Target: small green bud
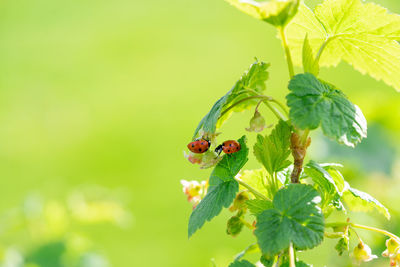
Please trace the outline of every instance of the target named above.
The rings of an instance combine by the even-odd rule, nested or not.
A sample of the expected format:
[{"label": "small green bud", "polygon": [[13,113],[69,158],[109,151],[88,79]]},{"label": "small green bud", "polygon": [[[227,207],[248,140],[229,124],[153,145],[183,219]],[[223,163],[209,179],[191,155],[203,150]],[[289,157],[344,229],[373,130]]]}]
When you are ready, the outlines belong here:
[{"label": "small green bud", "polygon": [[272,257],[268,257],[270,256],[263,255],[262,257],[261,255],[260,262],[266,267],[272,267],[272,266],[274,262],[274,258]]},{"label": "small green bud", "polygon": [[248,131],[251,132],[260,132],[265,128],[266,124],[265,120],[260,113],[256,110],[253,117],[251,118],[250,123],[250,127],[245,129]]},{"label": "small green bud", "polygon": [[226,231],[228,235],[230,235],[234,237],[238,235],[241,231],[244,225],[239,216],[233,216],[228,220],[227,224],[227,228]]}]

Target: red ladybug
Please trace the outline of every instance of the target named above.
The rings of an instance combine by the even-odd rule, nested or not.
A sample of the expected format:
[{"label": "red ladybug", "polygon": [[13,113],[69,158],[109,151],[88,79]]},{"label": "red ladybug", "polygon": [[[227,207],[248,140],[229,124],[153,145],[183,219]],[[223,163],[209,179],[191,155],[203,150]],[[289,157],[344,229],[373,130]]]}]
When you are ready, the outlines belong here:
[{"label": "red ladybug", "polygon": [[202,153],[206,152],[209,148],[211,144],[210,141],[204,139],[200,139],[189,143],[187,146],[190,151],[194,153]]},{"label": "red ladybug", "polygon": [[240,150],[241,148],[240,143],[239,143],[235,140],[229,140],[225,141],[215,149],[215,152],[219,154],[223,151],[227,154],[231,154],[236,152]]}]

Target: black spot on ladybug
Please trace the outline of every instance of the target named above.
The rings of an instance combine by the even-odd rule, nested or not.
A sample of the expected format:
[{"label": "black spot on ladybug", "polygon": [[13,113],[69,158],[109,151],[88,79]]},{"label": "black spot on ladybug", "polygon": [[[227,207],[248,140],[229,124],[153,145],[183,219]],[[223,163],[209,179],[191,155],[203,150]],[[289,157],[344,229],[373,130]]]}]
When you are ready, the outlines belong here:
[{"label": "black spot on ladybug", "polygon": [[192,144],[191,147],[194,147],[194,144]]},{"label": "black spot on ladybug", "polygon": [[225,143],[223,143],[222,146],[225,146]]},{"label": "black spot on ladybug", "polygon": [[233,143],[229,144],[230,147],[234,146],[231,144]]},{"label": "black spot on ladybug", "polygon": [[198,149],[200,153],[202,150],[201,148]]},{"label": "black spot on ladybug", "polygon": [[204,142],[201,142],[201,145],[204,145]]},{"label": "black spot on ladybug", "polygon": [[230,152],[229,148],[227,151],[228,152]]}]

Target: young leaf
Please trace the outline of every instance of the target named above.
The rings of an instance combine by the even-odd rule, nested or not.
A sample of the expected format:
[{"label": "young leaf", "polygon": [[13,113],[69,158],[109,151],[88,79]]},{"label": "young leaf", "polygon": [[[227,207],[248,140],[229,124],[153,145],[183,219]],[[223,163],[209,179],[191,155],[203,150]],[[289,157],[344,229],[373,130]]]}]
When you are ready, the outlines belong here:
[{"label": "young leaf", "polygon": [[[231,113],[235,111],[238,112],[246,109],[253,105],[257,104],[259,100],[255,99],[250,99],[238,105],[226,112],[225,112],[230,105],[252,95],[263,92],[266,88],[265,83],[268,78],[269,74],[267,70],[270,64],[257,61],[251,65],[248,71],[244,73],[240,79],[235,84],[231,90],[217,101],[210,110],[200,122],[197,127],[193,136],[194,140],[201,131],[203,136],[211,135],[215,133],[216,129],[221,126],[224,120],[229,117]],[[224,116],[220,117],[223,112]]]},{"label": "young leaf", "polygon": [[212,172],[210,176],[209,185],[217,185],[221,182],[233,180],[236,175],[246,163],[248,159],[248,154],[249,150],[246,144],[246,136],[242,136],[238,141],[242,148],[237,152],[230,154],[225,154],[220,162],[216,166]]},{"label": "young leaf", "polygon": [[235,198],[240,186],[234,178],[234,177],[240,170],[248,160],[248,149],[246,145],[246,137],[244,136],[238,140],[241,146],[241,150],[232,154],[226,154],[221,161],[217,164],[212,173],[209,180],[209,188],[207,194],[193,211],[189,219],[188,235],[189,237],[204,225],[205,221],[209,221],[220,213],[223,207],[228,208]]},{"label": "young leaf", "polygon": [[254,199],[250,200],[247,200],[246,203],[248,208],[252,214],[257,216],[263,212],[265,210],[272,208],[273,206],[271,201],[259,199]]},{"label": "young leaf", "polygon": [[341,256],[345,251],[349,251],[349,238],[348,234],[346,235],[345,235],[341,238],[339,240],[335,247],[336,251],[337,251],[339,256]]},{"label": "young leaf", "polygon": [[291,92],[287,96],[287,103],[290,108],[289,117],[294,125],[301,129],[316,129],[320,124],[323,132],[326,136],[336,139],[340,143],[353,147],[367,136],[367,128],[366,121],[360,109],[355,105],[349,101],[343,93],[332,85],[319,80],[313,75],[309,73],[295,75],[290,82],[288,87]]},{"label": "young leaf", "polygon": [[313,55],[313,52],[308,39],[308,38],[307,34],[304,39],[303,47],[302,56],[303,69],[306,74],[307,72],[316,75],[314,76],[318,76],[319,72],[319,65],[317,61],[315,59]]},{"label": "young leaf", "polygon": [[260,251],[259,247],[257,243],[250,245],[237,255],[236,254],[235,261],[238,261],[243,257],[248,254],[256,253],[260,252]]},{"label": "young leaf", "polygon": [[271,0],[267,1],[259,2],[252,0],[225,0],[229,3],[241,11],[257,19],[259,19],[269,23],[277,27],[285,26],[294,16],[297,12],[299,6],[300,0]]},{"label": "young leaf", "polygon": [[331,204],[338,209],[343,209],[343,206],[339,199],[342,193],[338,188],[334,180],[328,172],[317,163],[311,160],[304,168],[305,173],[312,179],[314,183],[318,185],[319,192],[322,198],[321,204],[322,208],[324,208]]},{"label": "young leaf", "polygon": [[241,174],[240,179],[261,193],[266,196],[271,197],[269,192],[265,185],[267,185],[267,176],[269,175],[265,169],[261,168],[262,169],[244,170]]},{"label": "young leaf", "polygon": [[235,260],[234,262],[229,265],[229,267],[255,267],[255,265],[246,260],[239,261]]},{"label": "young leaf", "polygon": [[291,184],[286,188],[279,190],[275,196],[273,202],[273,208],[263,211],[257,218],[256,228],[254,232],[256,236],[262,252],[268,256],[272,256],[289,247],[290,242],[293,242],[296,248],[301,250],[313,248],[322,242],[324,234],[324,219],[320,209],[316,206],[320,199],[317,191],[311,185],[297,184]]},{"label": "young leaf", "polygon": [[206,196],[201,201],[198,205],[193,211],[191,215],[189,220],[188,235],[190,237],[199,229],[203,226],[206,221],[209,221],[220,213],[223,207],[227,208],[231,204],[235,197],[239,187],[238,183],[234,180],[229,180],[231,181],[222,182],[216,186],[210,186]]},{"label": "young leaf", "polygon": [[269,136],[267,134],[264,138],[261,134],[257,136],[257,142],[254,146],[254,153],[258,161],[263,164],[267,171],[268,171],[271,176],[272,174],[282,170],[290,165],[290,161],[286,159],[290,156],[290,140],[291,130],[289,125],[285,121],[280,120]]},{"label": "young leaf", "polygon": [[300,7],[297,15],[287,27],[288,42],[296,64],[300,65],[301,61],[300,55],[304,38],[307,33],[311,46],[315,52],[321,49],[320,66],[335,66],[343,59],[363,74],[367,73],[377,80],[381,80],[400,91],[400,80],[395,73],[400,73],[400,46],[397,41],[400,37],[400,15],[388,13],[386,9],[373,3],[364,3],[360,0],[325,0],[322,4],[318,5],[313,12],[303,3]]},{"label": "young leaf", "polygon": [[342,198],[350,210],[355,211],[360,211],[367,212],[371,211],[375,209],[376,210],[382,214],[389,220],[390,218],[390,214],[387,208],[384,206],[377,200],[367,193],[361,191],[353,188],[349,187],[348,191],[345,191]]}]

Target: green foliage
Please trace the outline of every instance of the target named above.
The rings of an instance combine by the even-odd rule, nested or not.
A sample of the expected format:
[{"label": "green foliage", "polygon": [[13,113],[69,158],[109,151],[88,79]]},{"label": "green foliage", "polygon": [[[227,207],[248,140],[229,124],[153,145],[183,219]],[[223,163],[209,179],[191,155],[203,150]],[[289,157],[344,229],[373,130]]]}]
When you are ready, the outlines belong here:
[{"label": "green foliage", "polygon": [[263,212],[264,210],[272,208],[273,206],[271,201],[260,199],[254,199],[250,200],[247,200],[246,203],[249,210],[252,214],[257,216]]},{"label": "green foliage", "polygon": [[193,211],[189,219],[188,236],[192,236],[195,232],[203,226],[206,221],[209,221],[220,213],[223,207],[229,207],[234,199],[239,188],[238,183],[234,180],[223,182],[215,186],[210,186],[208,193],[205,197]]},{"label": "green foliage", "polygon": [[236,256],[235,259],[235,261],[238,261],[243,257],[248,254],[259,252],[260,252],[260,251],[259,247],[257,243],[250,245]]},{"label": "green foliage", "polygon": [[321,51],[320,66],[335,66],[342,60],[346,61],[357,70],[364,74],[366,73],[378,80],[382,80],[400,91],[400,81],[394,73],[400,73],[400,46],[397,41],[400,35],[400,17],[395,14],[389,14],[386,9],[372,3],[365,4],[358,0],[325,0],[322,4],[318,5],[313,12],[306,6],[302,4],[297,15],[287,27],[288,41],[296,63],[300,64],[302,46],[304,38],[307,34],[310,41],[310,45],[314,51]]},{"label": "green foliage", "polygon": [[246,163],[248,159],[248,149],[246,145],[246,137],[242,136],[238,141],[241,146],[241,150],[236,153],[230,154],[226,154],[222,159],[216,166],[212,172],[210,178],[209,182],[211,186],[214,185],[218,185],[220,182],[233,180],[235,176],[241,169]]},{"label": "green foliage", "polygon": [[[234,103],[242,100],[247,97],[256,95],[263,92],[266,88],[265,83],[269,76],[268,70],[269,64],[257,61],[251,65],[248,71],[244,73],[240,79],[235,84],[231,90],[217,101],[210,110],[200,122],[197,127],[193,136],[193,140],[197,137],[200,131],[202,135],[208,136],[212,136],[216,130],[229,116],[233,112],[243,111],[258,102],[255,100],[246,101],[239,105],[237,105],[232,109],[228,108]],[[222,112],[225,114],[221,117]]]},{"label": "green foliage", "polygon": [[377,200],[369,194],[353,188],[349,187],[347,191],[345,191],[343,195],[343,199],[346,205],[350,210],[355,211],[369,212],[375,210],[382,214],[388,219],[390,219],[390,214],[387,208],[383,205]]},{"label": "green foliage", "polygon": [[290,165],[290,161],[286,159],[290,156],[290,140],[291,130],[287,123],[281,120],[272,131],[271,134],[264,137],[261,135],[257,135],[257,142],[254,146],[254,153],[258,161],[265,167],[268,172],[272,175],[277,172],[282,170]]},{"label": "green foliage", "polygon": [[229,265],[229,267],[255,267],[255,265],[246,260],[243,260],[239,261],[235,260],[234,262]]},{"label": "green foliage", "polygon": [[249,185],[251,186],[261,193],[269,197],[271,197],[270,191],[268,185],[268,178],[267,180],[268,175],[267,171],[263,168],[259,169],[247,170],[242,171],[240,178]]},{"label": "green foliage", "polygon": [[335,247],[340,257],[345,251],[349,251],[349,237],[350,236],[346,235],[339,239],[339,240]]},{"label": "green foliage", "polygon": [[305,73],[310,73],[316,76],[318,76],[319,72],[319,65],[315,58],[313,54],[313,51],[310,45],[307,34],[304,39],[302,54],[302,59],[303,69]]},{"label": "green foliage", "polygon": [[321,212],[317,205],[320,199],[318,192],[309,185],[296,184],[292,184],[287,187],[278,191],[273,200],[273,208],[263,211],[257,218],[257,223],[255,233],[260,247],[263,253],[269,256],[275,255],[289,247],[291,241],[297,249],[310,249],[320,244],[323,239],[324,233],[324,220]]},{"label": "green foliage", "polygon": [[64,253],[66,249],[66,245],[63,241],[59,241],[57,242],[53,242],[45,244],[37,249],[37,250],[32,252],[31,254],[27,256],[26,261],[29,263],[37,264],[38,266],[45,267],[63,267],[64,265],[62,259]]},{"label": "green foliage", "polygon": [[[374,4],[365,4],[358,0],[326,0],[312,11],[297,0],[276,0],[264,1],[242,0],[225,0],[245,13],[274,25],[279,32],[287,61],[290,79],[288,87],[290,91],[286,97],[287,107],[274,98],[263,94],[268,76],[268,64],[255,62],[227,94],[217,101],[207,115],[203,118],[195,132],[194,138],[200,136],[211,139],[216,145],[216,130],[234,112],[239,112],[257,104],[247,132],[262,132],[265,127],[265,121],[258,108],[262,102],[278,119],[274,129],[268,134],[258,135],[254,147],[254,155],[263,168],[244,171],[238,175],[248,159],[248,152],[245,136],[239,139],[241,150],[224,156],[211,173],[208,191],[205,196],[186,193],[191,201],[195,196],[198,204],[189,218],[189,237],[206,222],[218,215],[224,207],[229,207],[234,202],[229,211],[238,213],[227,220],[227,233],[232,236],[239,234],[245,225],[252,230],[258,244],[252,244],[239,254],[230,266],[255,266],[249,262],[241,259],[246,253],[261,253],[260,261],[265,267],[270,267],[277,261],[283,266],[293,266],[296,256],[293,250],[298,251],[314,248],[322,242],[324,237],[339,238],[335,248],[340,255],[349,250],[349,234],[355,232],[360,242],[353,253],[358,261],[368,261],[374,258],[368,245],[364,244],[356,232],[356,228],[373,231],[390,236],[396,243],[400,243],[400,238],[383,230],[354,223],[349,217],[345,222],[325,222],[333,210],[345,213],[347,209],[354,211],[367,211],[376,210],[390,219],[389,211],[378,201],[368,194],[350,187],[339,170],[340,164],[319,164],[312,160],[304,166],[304,160],[311,141],[310,132],[320,127],[325,136],[353,148],[367,136],[367,123],[360,109],[347,98],[344,93],[333,85],[317,78],[321,66],[333,66],[344,60],[361,72],[382,80],[400,90],[400,83],[395,74],[400,72],[400,45],[396,42],[400,37],[400,16],[388,14],[386,10]],[[293,59],[298,64],[302,62],[304,73],[295,75],[292,60],[291,52],[295,52]],[[311,266],[298,260],[294,265],[298,267]],[[255,224],[247,221],[249,214],[256,218]],[[333,232],[325,231],[325,227],[332,228]],[[293,165],[288,158],[293,155]]]},{"label": "green foliage", "polygon": [[229,207],[235,198],[240,187],[234,177],[244,165],[247,161],[248,149],[246,145],[246,137],[244,136],[237,141],[241,144],[241,150],[237,153],[225,155],[221,161],[216,166],[211,174],[209,182],[210,186],[205,197],[193,211],[189,219],[188,236],[192,236],[195,232],[203,226],[206,221],[209,221],[220,213],[223,207]]},{"label": "green foliage", "polygon": [[269,23],[277,27],[281,27],[286,25],[296,14],[299,6],[300,0],[271,0],[267,1],[259,2],[252,0],[224,0],[226,1],[241,11],[257,19],[259,19]]},{"label": "green foliage", "polygon": [[367,129],[366,121],[360,109],[349,101],[343,93],[332,85],[318,80],[313,74],[307,73],[297,75],[289,82],[289,88],[291,92],[287,96],[287,103],[290,108],[290,119],[295,126],[301,129],[315,129],[320,125],[325,135],[334,139],[340,143],[353,147],[365,137]]},{"label": "green foliage", "polygon": [[316,185],[322,199],[321,203],[321,207],[324,208],[328,207],[328,205],[332,205],[338,209],[342,209],[343,207],[342,203],[339,200],[342,194],[336,185],[334,180],[328,172],[317,163],[311,160],[304,168],[305,173],[311,178]]}]

